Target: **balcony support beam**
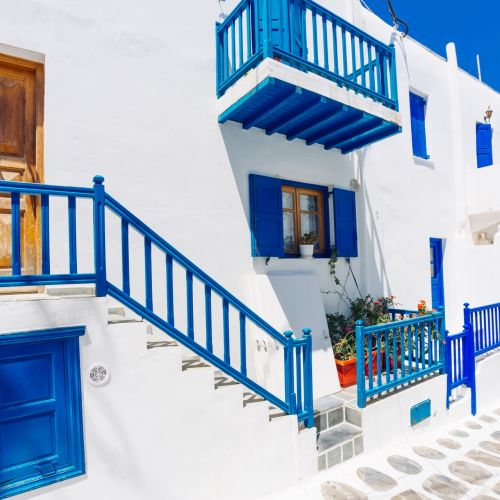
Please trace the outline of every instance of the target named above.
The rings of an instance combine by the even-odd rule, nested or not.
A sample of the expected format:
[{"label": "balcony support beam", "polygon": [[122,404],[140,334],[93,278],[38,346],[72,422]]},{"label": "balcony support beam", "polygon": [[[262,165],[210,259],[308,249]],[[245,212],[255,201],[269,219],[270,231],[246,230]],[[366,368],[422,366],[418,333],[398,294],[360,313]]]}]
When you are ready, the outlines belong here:
[{"label": "balcony support beam", "polygon": [[306,145],[311,145],[317,143],[325,144],[325,141],[330,138],[330,136],[338,134],[342,130],[346,127],[357,123],[363,118],[364,114],[363,112],[356,110],[350,110],[342,114],[339,120],[335,125],[335,129],[330,128],[327,130],[323,130],[319,131],[315,136],[309,137],[306,141]]},{"label": "balcony support beam", "polygon": [[383,123],[382,119],[373,117],[369,115],[364,114],[361,120],[342,130],[341,130],[336,134],[332,135],[324,145],[325,149],[328,150],[334,148],[338,148],[340,144],[352,139],[365,132],[373,129]]},{"label": "balcony support beam", "polygon": [[315,123],[308,122],[306,125],[296,129],[291,134],[287,134],[287,139],[292,140],[296,138],[304,138],[311,134],[320,130],[326,127],[330,127],[342,117],[342,111],[348,111],[347,106],[339,105],[337,109],[331,112],[324,118],[314,122]]},{"label": "balcony support beam", "polygon": [[243,122],[243,129],[249,129],[255,126],[258,122],[266,119],[272,117],[273,114],[280,111],[284,109],[291,103],[302,93],[302,89],[299,87],[295,87],[293,91],[275,104],[266,110],[257,112],[252,118],[247,121]]}]

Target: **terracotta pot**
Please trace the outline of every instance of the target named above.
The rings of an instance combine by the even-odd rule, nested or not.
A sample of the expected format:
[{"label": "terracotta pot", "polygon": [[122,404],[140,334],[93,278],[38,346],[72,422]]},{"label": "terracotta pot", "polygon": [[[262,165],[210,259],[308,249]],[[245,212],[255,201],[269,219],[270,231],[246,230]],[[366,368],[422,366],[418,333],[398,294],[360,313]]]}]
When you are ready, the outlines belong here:
[{"label": "terracotta pot", "polygon": [[[335,360],[339,378],[340,386],[344,388],[357,384],[356,367],[356,358],[352,358],[347,360]],[[371,359],[372,367],[372,374],[375,375],[378,371],[377,367],[376,352],[373,350]],[[365,362],[365,375],[368,375],[368,362]]]}]

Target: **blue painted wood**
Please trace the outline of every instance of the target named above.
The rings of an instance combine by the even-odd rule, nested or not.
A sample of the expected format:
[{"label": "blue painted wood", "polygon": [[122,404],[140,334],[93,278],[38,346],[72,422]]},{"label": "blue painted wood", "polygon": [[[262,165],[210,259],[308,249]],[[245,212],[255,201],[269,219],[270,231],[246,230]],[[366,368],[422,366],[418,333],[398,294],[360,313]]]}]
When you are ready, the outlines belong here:
[{"label": "blue painted wood", "polygon": [[167,320],[170,325],[175,326],[174,300],[173,274],[173,257],[170,253],[166,253],[166,287],[167,309]]},{"label": "blue painted wood", "polygon": [[491,124],[481,123],[476,123],[476,149],[477,167],[480,168],[492,165],[493,163],[492,138],[492,129]]},{"label": "blue painted wood", "polygon": [[212,325],[211,288],[207,283],[205,286],[205,314],[206,320],[205,324],[206,338],[206,348],[208,352],[213,353],[213,338]]},{"label": "blue painted wood", "polygon": [[283,333],[286,338],[286,342],[284,346],[284,364],[285,386],[285,401],[289,406],[292,413],[296,413],[297,403],[296,398],[294,376],[293,346],[294,342],[292,331],[287,331]]},{"label": "blue painted wood", "polygon": [[2,404],[0,408],[0,427],[2,431],[2,445],[0,449],[0,498],[16,495],[85,473],[84,461],[78,339],[85,331],[84,327],[63,328],[16,333],[0,336],[0,386],[2,390]]},{"label": "blue painted wood", "polygon": [[230,342],[229,319],[229,302],[224,298],[222,303],[223,309],[223,333],[224,355],[224,362],[230,365],[231,362],[230,357]]},{"label": "blue painted wood", "polygon": [[352,191],[336,188],[333,191],[333,206],[334,212],[333,216],[335,235],[335,246],[338,256],[343,257],[358,257],[357,238],[356,207],[355,193]]},{"label": "blue painted wood", "polygon": [[128,295],[130,295],[130,274],[129,251],[129,226],[127,220],[121,219],[121,234],[122,272],[122,288],[124,292]]},{"label": "blue painted wood", "polygon": [[98,175],[93,178],[94,186],[93,218],[94,222],[94,258],[96,281],[96,297],[107,296],[106,287],[107,283],[106,274],[106,258],[105,235],[105,201],[104,178]]},{"label": "blue painted wood", "polygon": [[186,296],[187,318],[187,334],[190,339],[194,341],[194,321],[193,298],[193,276],[190,270],[186,270]]},{"label": "blue painted wood", "polygon": [[440,307],[444,307],[444,286],[443,263],[443,257],[442,240],[437,238],[431,238],[430,241],[431,265],[431,281],[432,305],[433,309],[437,309]]},{"label": "blue painted wood", "polygon": [[[358,406],[362,408],[366,406],[366,401],[372,397],[394,388],[403,386],[411,381],[432,373],[442,373],[449,364],[445,360],[445,353],[448,357],[448,352],[440,352],[438,356],[430,358],[427,348],[431,332],[437,337],[437,341],[444,346],[444,314],[441,309],[439,312],[367,327],[359,320],[356,325],[356,357]],[[373,372],[370,368],[374,354],[377,372],[376,383],[372,383]],[[365,362],[368,362],[369,378],[365,379]],[[373,353],[372,336],[376,337],[375,346],[375,353]],[[392,336],[393,340],[391,355],[389,340]],[[385,373],[381,373],[384,368],[382,362],[385,357]],[[401,366],[401,372],[399,375],[397,369],[399,362]],[[389,369],[392,361],[393,369]],[[427,335],[427,342],[423,339]]]},{"label": "blue painted wood", "polygon": [[[235,297],[169,244],[112,197],[105,193],[102,177],[96,176],[93,189],[84,190],[80,188],[36,185],[27,185],[0,181],[0,192],[13,193],[14,208],[23,190],[37,194],[68,197],[68,210],[76,208],[74,197],[94,198],[94,251],[96,263],[96,273],[77,274],[74,268],[70,274],[53,274],[0,276],[0,287],[52,284],[71,284],[96,283],[103,280],[102,266],[106,258],[106,248],[104,240],[104,217],[106,208],[121,219],[122,241],[122,289],[107,281],[104,268],[104,291],[184,345],[188,347],[222,370],[289,414],[296,414],[299,421],[304,421],[309,428],[313,424],[312,387],[312,353],[311,340],[305,333],[302,339],[289,338],[278,332]],[[258,385],[247,377],[246,354],[246,323],[247,319],[267,335],[289,349],[290,362],[283,368],[289,371],[285,378],[290,385],[287,395],[288,403]],[[143,305],[130,297],[129,269],[129,226],[144,237],[146,298]],[[151,248],[153,244],[166,255],[167,321],[152,311],[152,275]],[[186,294],[188,308],[187,331],[182,333],[174,327],[173,294],[173,262],[186,270]],[[191,315],[193,306],[192,282],[195,277],[205,286],[205,302],[207,346],[202,348],[195,340]],[[223,334],[226,347],[224,359],[220,359],[213,353],[212,300],[213,292],[223,300]],[[229,306],[233,307],[239,315],[240,327],[239,359],[240,371],[230,366],[229,345]],[[299,408],[297,408],[297,389],[294,382],[294,370],[293,359],[303,364],[296,368],[302,375]],[[69,238],[76,243],[76,227],[74,236]],[[72,231],[70,222],[68,231]]]},{"label": "blue painted wood", "polygon": [[149,310],[153,310],[153,298],[152,275],[152,266],[151,245],[151,241],[148,237],[144,237],[144,268],[145,286],[146,306]]},{"label": "blue painted wood", "polygon": [[42,262],[42,274],[50,274],[50,229],[49,196],[45,194],[41,196],[41,240]]},{"label": "blue painted wood", "polygon": [[16,276],[21,275],[21,222],[20,199],[20,195],[16,192],[11,192],[11,224],[12,236],[11,240],[12,246],[11,254],[12,268],[12,274]]},{"label": "blue painted wood", "polygon": [[240,311],[239,315],[240,329],[240,370],[243,375],[247,376],[247,371],[246,348],[246,322],[244,313]]},{"label": "blue painted wood", "polygon": [[[242,0],[223,22],[216,24],[217,56],[217,95],[222,95],[235,81],[243,76],[250,68],[246,66],[253,57],[251,68],[267,57],[275,57],[304,71],[311,71],[362,94],[380,101],[393,109],[397,109],[397,90],[393,87],[396,80],[395,57],[394,47],[385,45],[311,0]],[[390,61],[387,70],[390,74],[391,84],[391,97],[385,84],[376,86],[367,82],[366,73],[373,70],[372,60],[365,61],[365,51],[358,52],[355,46],[366,43],[372,48],[381,73],[380,80],[385,79],[385,70],[380,62],[384,60]],[[242,13],[247,11],[247,47],[251,47],[252,54],[248,53],[244,63],[241,54],[243,41],[233,39],[237,22],[241,24]],[[224,63],[230,46],[241,53],[237,64],[233,53],[232,72],[227,71]],[[333,64],[331,69],[328,59],[327,40],[325,34],[329,28],[333,31]],[[340,76],[338,56],[341,50],[343,65],[343,77]],[[318,21],[322,24],[322,41],[318,40]],[[318,43],[321,43],[323,56],[320,61]],[[349,55],[352,72],[348,73],[347,59]],[[231,39],[229,44],[227,35],[231,30]],[[338,28],[341,32],[340,41],[337,32]],[[310,62],[307,58],[308,54],[312,55]],[[311,33],[310,37],[306,36],[307,31]]]},{"label": "blue painted wood", "polygon": [[426,159],[430,158],[427,153],[425,123],[425,114],[426,102],[424,98],[414,93],[410,92],[410,105],[411,125],[412,139],[413,155]]},{"label": "blue painted wood", "polygon": [[280,257],[284,255],[284,250],[282,216],[282,183],[280,179],[250,174],[249,178],[250,182],[250,211],[252,238],[252,256],[275,257]]},{"label": "blue painted wood", "polygon": [[296,387],[297,409],[297,413],[301,413],[303,408],[302,395],[302,385],[303,381],[302,370],[302,351],[303,347],[299,346],[295,348],[295,366],[296,372],[295,376],[296,382]]},{"label": "blue painted wood", "polygon": [[431,399],[427,399],[415,405],[410,408],[410,425],[412,426],[416,425],[431,416]]},{"label": "blue painted wood", "polygon": [[77,237],[76,214],[76,196],[68,196],[68,240],[69,262],[69,268],[70,274],[77,274],[78,270],[77,247]]}]

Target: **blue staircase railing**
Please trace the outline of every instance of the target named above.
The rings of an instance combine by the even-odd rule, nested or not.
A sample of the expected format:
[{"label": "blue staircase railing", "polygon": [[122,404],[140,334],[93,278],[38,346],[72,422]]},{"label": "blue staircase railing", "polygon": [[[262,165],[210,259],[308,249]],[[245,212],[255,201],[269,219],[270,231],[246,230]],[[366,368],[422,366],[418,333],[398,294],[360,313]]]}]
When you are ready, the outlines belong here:
[{"label": "blue staircase railing", "polygon": [[311,72],[333,81],[339,85],[373,99],[392,109],[398,110],[397,84],[394,46],[384,44],[311,0],[242,0],[223,22],[216,25],[216,75],[217,96],[221,95],[240,78],[266,58],[274,58],[305,72]]},{"label": "blue staircase railing", "polygon": [[[111,296],[192,351],[286,413],[295,415],[309,427],[313,427],[312,346],[311,329],[304,329],[302,337],[296,338],[291,331],[280,333],[162,238],[105,191],[102,176],[95,176],[93,189],[0,181],[0,193],[11,194],[12,276],[0,276],[0,287],[38,285],[94,283],[97,296]],[[247,367],[247,335],[248,325],[271,337],[283,351],[283,376],[284,386],[281,391],[270,391],[258,383],[249,375]],[[40,197],[41,217],[41,270],[40,274],[22,275],[22,251],[20,197],[27,194]],[[69,274],[51,273],[50,212],[49,207],[51,197],[67,198]],[[76,200],[81,198],[93,200],[93,223],[94,273],[78,273]],[[121,240],[121,284],[112,283],[107,276],[107,262],[112,256],[107,252],[106,237],[106,218],[111,213],[120,220]],[[131,296],[131,281],[129,235],[131,229],[143,239],[144,257],[144,301]],[[152,252],[153,247],[163,254],[166,280],[166,317],[162,317],[155,308],[153,280],[154,276]],[[185,272],[185,330],[176,325],[174,302],[179,285],[174,288],[174,265]],[[203,288],[204,302],[204,338],[200,340],[195,319],[195,289],[198,285]],[[214,297],[221,301],[221,332],[215,319]],[[231,312],[237,315],[238,332],[235,337],[231,331]],[[218,344],[222,344],[222,353],[217,352]],[[237,360],[233,359],[234,352],[238,353]]]},{"label": "blue staircase railing", "polygon": [[357,321],[356,328],[356,349],[357,399],[359,408],[364,408],[368,399],[404,385],[415,380],[438,372],[442,374],[445,370],[444,333],[444,312],[440,311],[421,316],[365,327],[363,321]]},{"label": "blue staircase railing", "polygon": [[500,304],[497,303],[478,307],[470,308],[468,303],[464,305],[464,324],[470,323],[473,332],[474,344],[473,342],[475,356],[481,355],[489,351],[500,347]]}]

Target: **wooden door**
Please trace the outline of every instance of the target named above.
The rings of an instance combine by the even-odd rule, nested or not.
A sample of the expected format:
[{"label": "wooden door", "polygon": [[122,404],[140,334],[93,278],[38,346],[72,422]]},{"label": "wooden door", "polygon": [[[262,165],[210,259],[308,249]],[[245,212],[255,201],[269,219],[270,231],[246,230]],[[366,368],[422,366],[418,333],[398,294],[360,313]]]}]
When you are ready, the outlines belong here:
[{"label": "wooden door", "polygon": [[[43,65],[0,54],[0,180],[24,182],[43,182]],[[40,272],[40,201],[38,197],[21,195],[21,258],[22,274],[32,274]],[[0,275],[8,275],[12,274],[11,223],[11,211],[10,194],[0,194]],[[26,288],[21,291],[34,291]]]}]

